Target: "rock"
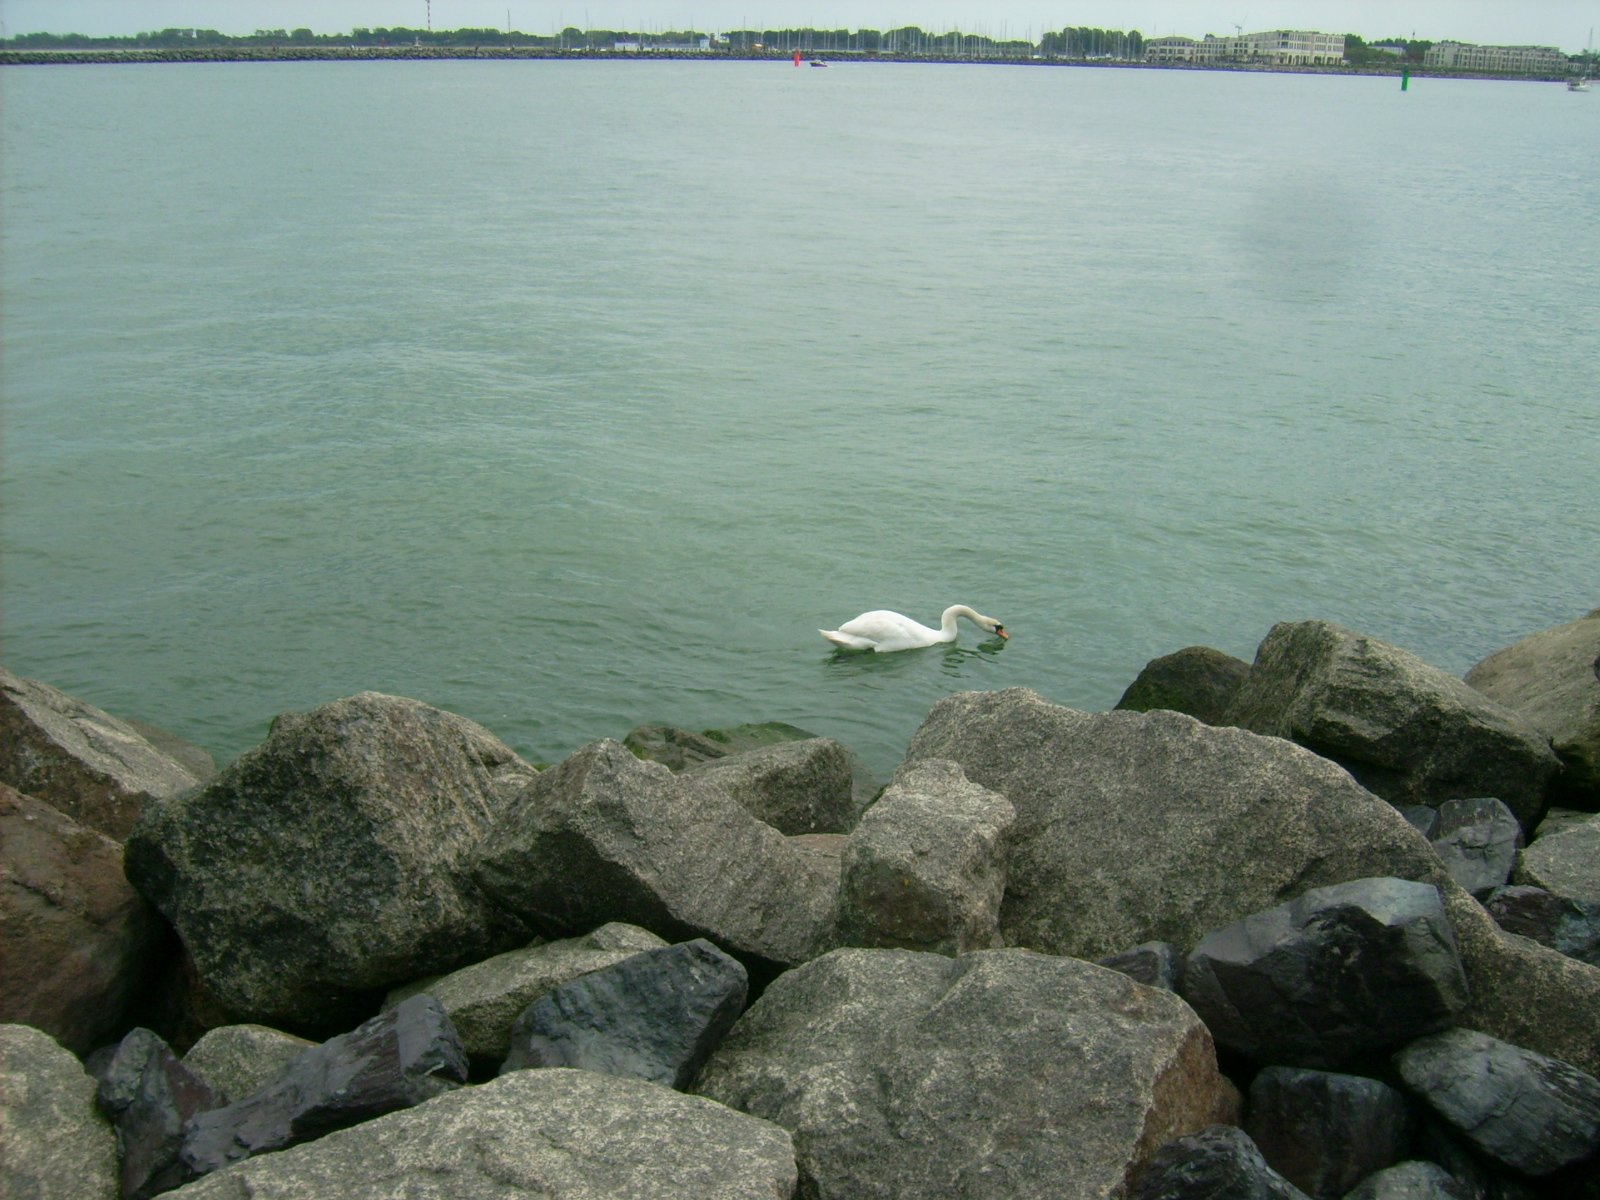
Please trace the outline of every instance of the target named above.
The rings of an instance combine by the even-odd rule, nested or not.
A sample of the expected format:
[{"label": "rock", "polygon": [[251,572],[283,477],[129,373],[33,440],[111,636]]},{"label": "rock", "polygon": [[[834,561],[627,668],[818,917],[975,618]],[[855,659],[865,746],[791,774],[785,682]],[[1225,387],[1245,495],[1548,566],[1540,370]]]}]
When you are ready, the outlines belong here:
[{"label": "rock", "polygon": [[213,1028],[200,1037],[183,1058],[185,1065],[202,1077],[216,1094],[216,1106],[220,1107],[249,1096],[275,1081],[301,1053],[315,1045],[312,1041],[260,1025],[242,1024]]},{"label": "rock", "polygon": [[1467,1005],[1468,991],[1453,932],[1436,887],[1422,883],[1385,877],[1313,889],[1291,902],[1252,915],[1206,935],[1186,959],[1182,992],[1219,1042],[1260,1062],[1332,1068],[1365,1051],[1385,1048],[1446,1026]]},{"label": "rock", "polygon": [[0,962],[0,1022],[30,1025],[49,1034],[80,1055],[124,1030],[127,1014],[150,975],[150,961],[166,932],[159,916],[128,884],[122,872],[122,846],[105,834],[81,824],[51,806],[0,783]]},{"label": "rock", "polygon": [[978,951],[955,958],[901,950],[842,949],[781,975],[748,1010],[702,1072],[696,1092],[783,1126],[793,1133],[803,1195],[859,1198],[933,1196],[1029,1198],[1116,1195],[1126,1178],[1160,1143],[1234,1112],[1238,1097],[1216,1069],[1211,1039],[1194,1014],[1177,998],[1085,962],[1013,950]]},{"label": "rock", "polygon": [[625,921],[678,941],[703,936],[736,954],[782,965],[800,963],[818,954],[831,938],[836,906],[837,877],[823,857],[806,854],[706,780],[674,775],[660,765],[639,760],[618,743],[606,739],[584,747],[531,783],[488,838],[476,878],[501,906],[546,935],[569,935],[609,921]]},{"label": "rock", "polygon": [[702,938],[643,952],[560,985],[537,1000],[516,1020],[501,1073],[530,1068],[569,1067],[650,1081],[680,1090],[687,1087],[744,1008],[749,980],[742,965]]},{"label": "rock", "polygon": [[725,745],[702,734],[661,724],[648,724],[635,727],[623,740],[624,746],[642,760],[657,762],[675,772],[724,757],[730,752]]},{"label": "rock", "polygon": [[555,1200],[619,1200],[624,1197],[692,1197],[696,1200],[786,1200],[793,1195],[796,1173],[791,1141],[782,1129],[707,1101],[644,1082],[577,1070],[518,1071],[481,1086],[466,1088],[291,1149],[251,1159],[171,1193],[174,1200],[303,1200],[308,1197],[337,1197],[341,1200],[442,1200],[539,1197]]},{"label": "rock", "polygon": [[1120,972],[1147,986],[1157,987],[1170,991],[1178,991],[1181,983],[1184,956],[1181,951],[1170,943],[1151,941],[1124,951],[1102,957],[1096,960],[1098,964]]},{"label": "rock", "polygon": [[258,1153],[281,1149],[431,1098],[467,1080],[467,1062],[456,1035],[438,1002],[425,995],[413,997],[355,1029],[299,1054],[273,1083],[243,1099],[198,1115],[187,1127],[179,1156],[190,1177],[204,1175]]},{"label": "rock", "polygon": [[1411,1121],[1404,1096],[1378,1080],[1351,1075],[1273,1066],[1259,1072],[1250,1086],[1245,1129],[1267,1162],[1278,1173],[1317,1200],[1337,1200],[1367,1176],[1401,1162],[1408,1150]]},{"label": "rock", "polygon": [[1547,741],[1511,712],[1447,673],[1402,650],[1322,620],[1275,625],[1259,648],[1251,670],[1224,720],[1261,734],[1287,738],[1346,767],[1364,786],[1395,804],[1439,804],[1454,797],[1499,796],[1526,827],[1536,820],[1546,803],[1546,785],[1559,764]]},{"label": "rock", "polygon": [[1168,1142],[1155,1153],[1127,1193],[1129,1200],[1309,1200],[1305,1193],[1274,1171],[1242,1129],[1219,1124]]},{"label": "rock", "polygon": [[622,923],[610,923],[581,937],[535,944],[498,955],[445,976],[431,978],[391,991],[383,1003],[385,1011],[412,995],[426,992],[442,1003],[476,1071],[485,1070],[491,1075],[509,1053],[513,1023],[529,1005],[553,989],[590,972],[614,965],[642,951],[665,947],[668,943],[648,931]]},{"label": "rock", "polygon": [[194,774],[153,746],[129,724],[45,684],[17,677],[0,668],[0,782],[53,806],[79,822],[120,841],[125,838],[142,809],[151,800],[171,796],[200,782]]},{"label": "rock", "polygon": [[1541,1177],[1600,1152],[1600,1080],[1566,1063],[1471,1030],[1453,1029],[1414,1041],[1393,1057],[1404,1084],[1486,1155],[1529,1176]]},{"label": "rock", "polygon": [[1531,635],[1477,663],[1466,675],[1467,684],[1517,714],[1526,724],[1549,739],[1563,767],[1551,784],[1556,802],[1593,811],[1600,810],[1600,608],[1579,620]]},{"label": "rock", "polygon": [[1431,842],[1438,832],[1440,823],[1439,809],[1428,805],[1398,805],[1397,810]]},{"label": "rock", "polygon": [[0,1195],[18,1200],[118,1200],[118,1165],[114,1132],[95,1106],[96,1085],[77,1058],[40,1030],[16,1023],[0,1025],[0,1166]]},{"label": "rock", "polygon": [[1248,663],[1207,646],[1192,646],[1149,662],[1123,694],[1115,709],[1135,711],[1168,710],[1187,714],[1208,724],[1220,724],[1224,713],[1251,669]]},{"label": "rock", "polygon": [[179,764],[200,782],[206,782],[218,772],[214,757],[210,752],[181,738],[167,730],[132,718],[127,718],[125,722],[158,751]]},{"label": "rock", "polygon": [[998,919],[1005,883],[1005,836],[1015,817],[1013,806],[1001,795],[967,781],[957,764],[939,760],[924,760],[903,768],[863,818],[847,842],[842,865],[838,922],[840,944],[867,947],[897,947],[950,954],[999,946]]},{"label": "rock", "polygon": [[1509,808],[1496,798],[1473,798],[1447,801],[1439,807],[1440,824],[1431,842],[1452,878],[1468,892],[1479,898],[1508,881],[1523,842],[1522,829]]},{"label": "rock", "polygon": [[1401,1163],[1371,1175],[1345,1195],[1345,1200],[1472,1200],[1466,1188],[1441,1166],[1431,1162],[1413,1160]]},{"label": "rock", "polygon": [[1050,704],[1026,689],[952,695],[935,705],[908,748],[908,758],[944,757],[958,762],[969,779],[1008,796],[1018,815],[1008,840],[1008,884],[1001,917],[1001,934],[1012,944],[1092,959],[1153,939],[1191,948],[1209,931],[1318,887],[1377,875],[1431,882],[1440,888],[1468,977],[1472,1004],[1457,1022],[1600,1072],[1600,971],[1498,930],[1483,908],[1450,879],[1430,845],[1394,808],[1363,790],[1339,767],[1288,742],[1202,724],[1178,713],[1084,713]]},{"label": "rock", "polygon": [[1510,885],[1495,889],[1484,899],[1484,906],[1501,928],[1553,948],[1562,954],[1600,968],[1600,904],[1572,900],[1530,885]]},{"label": "rock", "polygon": [[99,1073],[98,1102],[115,1128],[120,1168],[120,1183],[122,1200],[141,1200],[178,1186],[185,1179],[178,1158],[187,1121],[215,1106],[218,1099],[208,1083],[179,1059],[161,1038],[147,1029],[136,1028],[124,1037]]},{"label": "rock", "polygon": [[1513,874],[1514,882],[1543,888],[1556,894],[1587,903],[1600,903],[1600,815],[1583,822],[1568,824],[1554,832],[1543,833],[1519,854]]},{"label": "rock", "polygon": [[274,722],[268,741],[237,759],[209,784],[150,806],[126,843],[127,877],[176,926],[206,986],[240,1018],[302,1033],[324,1033],[370,1012],[378,992],[421,976],[450,969],[527,940],[526,931],[492,907],[469,877],[482,839],[519,784],[535,777],[531,768],[479,725],[411,700],[365,693],[301,714],[284,714]]},{"label": "rock", "polygon": [[686,773],[708,781],[722,789],[755,816],[787,835],[848,832],[856,822],[849,754],[841,744],[830,738],[816,738],[753,749],[689,768]]}]

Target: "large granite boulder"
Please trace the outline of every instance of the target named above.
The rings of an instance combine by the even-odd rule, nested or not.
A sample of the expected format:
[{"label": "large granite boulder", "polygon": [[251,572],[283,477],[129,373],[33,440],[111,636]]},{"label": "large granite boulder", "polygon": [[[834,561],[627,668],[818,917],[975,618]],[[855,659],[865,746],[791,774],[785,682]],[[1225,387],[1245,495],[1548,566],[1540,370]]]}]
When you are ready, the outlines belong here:
[{"label": "large granite boulder", "polygon": [[217,1105],[217,1096],[206,1080],[177,1057],[161,1038],[148,1029],[136,1028],[125,1036],[99,1070],[98,1103],[110,1118],[116,1131],[122,1200],[142,1200],[180,1185],[186,1178],[178,1160],[186,1125],[191,1119]]},{"label": "large granite boulder", "polygon": [[105,834],[79,823],[55,808],[0,783],[0,963],[0,1022],[33,1026],[50,1034],[75,1053],[84,1054],[123,1031],[127,1014],[149,976],[152,957],[167,936],[161,917],[130,887],[122,871],[122,846]]},{"label": "large granite boulder", "polygon": [[1140,712],[1162,710],[1181,712],[1209,724],[1218,724],[1249,673],[1250,664],[1210,647],[1192,646],[1153,660],[1145,666],[1117,703],[1116,709]]},{"label": "large granite boulder", "polygon": [[125,867],[129,879],[176,926],[206,987],[239,1018],[307,1034],[348,1027],[390,986],[464,964],[527,940],[526,932],[495,909],[472,881],[471,872],[486,832],[534,770],[484,729],[459,717],[408,699],[365,693],[301,714],[283,714],[274,723],[267,741],[236,760],[207,785],[150,805],[127,841]]},{"label": "large granite boulder", "polygon": [[925,760],[903,768],[849,837],[843,857],[838,924],[840,944],[865,947],[896,947],[952,954],[997,947],[999,911],[1005,885],[1005,835],[1015,817],[1013,806],[1000,794],[968,782],[957,765],[937,760]]},{"label": "large granite boulder", "polygon": [[908,759],[945,758],[958,762],[969,780],[1005,794],[1016,810],[1000,929],[1009,944],[1092,959],[1155,940],[1191,948],[1211,930],[1288,900],[1309,888],[1389,875],[1438,886],[1454,930],[1473,1002],[1459,1022],[1592,1070],[1600,1070],[1600,1050],[1592,1031],[1600,1025],[1600,971],[1500,931],[1481,906],[1451,880],[1427,840],[1392,807],[1361,788],[1335,764],[1287,742],[1162,712],[1089,714],[1053,705],[1026,689],[953,695],[936,704],[908,747]]},{"label": "large granite boulder", "polygon": [[314,1046],[310,1040],[254,1023],[214,1027],[200,1037],[183,1057],[184,1064],[203,1079],[213,1090],[219,1107],[244,1098],[266,1087],[278,1078],[300,1054]]},{"label": "large granite boulder", "polygon": [[841,949],[780,976],[745,1014],[702,1072],[695,1091],[791,1130],[800,1167],[802,1195],[821,1197],[963,1196],[971,1199],[1117,1195],[1128,1177],[1164,1141],[1234,1115],[1238,1096],[1217,1071],[1211,1037],[1189,1008],[1175,997],[1086,962],[1013,950],[978,951],[955,958],[904,950]]},{"label": "large granite boulder", "polygon": [[797,1174],[789,1135],[782,1129],[711,1102],[648,1083],[581,1070],[518,1071],[481,1086],[462,1089],[291,1149],[247,1160],[169,1194],[173,1200],[303,1200],[308,1197],[337,1197],[341,1200],[463,1200],[536,1196],[550,1200],[616,1200],[620,1198],[691,1197],[698,1200],[790,1200]]},{"label": "large granite boulder", "polygon": [[786,835],[848,832],[856,822],[857,814],[852,789],[851,756],[840,743],[830,738],[816,738],[775,744],[722,757],[688,769],[688,773],[717,785],[753,814]]},{"label": "large granite boulder", "polygon": [[199,776],[157,748],[133,726],[48,685],[15,676],[0,667],[0,781],[57,808],[79,822],[120,841],[125,838],[141,811],[151,800],[171,796],[200,782]]},{"label": "large granite boulder", "polygon": [[580,937],[536,943],[486,959],[445,976],[432,977],[392,990],[383,1003],[385,1011],[412,995],[427,993],[439,1000],[456,1030],[476,1072],[491,1072],[505,1060],[510,1044],[512,1025],[529,1005],[558,986],[602,968],[610,967],[642,951],[663,948],[669,943],[646,930],[623,923],[610,923]]},{"label": "large granite boulder", "polygon": [[1586,903],[1600,903],[1600,815],[1583,821],[1565,823],[1553,832],[1542,833],[1518,854],[1512,878],[1515,883],[1540,887],[1555,894]]},{"label": "large granite boulder", "polygon": [[546,935],[575,934],[612,920],[633,923],[674,941],[705,937],[737,955],[782,965],[801,963],[821,952],[832,938],[838,876],[825,857],[805,853],[714,785],[641,760],[615,741],[603,740],[584,747],[533,781],[495,828],[484,847],[476,879],[508,911]]},{"label": "large granite boulder", "polygon": [[1367,788],[1395,804],[1438,804],[1455,797],[1496,796],[1529,828],[1545,807],[1547,785],[1559,764],[1547,738],[1522,721],[1516,713],[1406,651],[1323,620],[1276,624],[1260,645],[1251,671],[1224,717],[1227,722],[1265,735],[1287,738],[1345,767]]},{"label": "large granite boulder", "polygon": [[1467,672],[1465,683],[1517,714],[1526,724],[1549,739],[1563,767],[1551,784],[1555,802],[1592,811],[1600,810],[1600,608],[1576,621],[1535,633],[1487,657]]},{"label": "large granite boulder", "polygon": [[96,1106],[96,1084],[76,1057],[39,1029],[17,1024],[0,1024],[0,1196],[31,1200],[119,1200],[117,1149],[114,1132]]}]

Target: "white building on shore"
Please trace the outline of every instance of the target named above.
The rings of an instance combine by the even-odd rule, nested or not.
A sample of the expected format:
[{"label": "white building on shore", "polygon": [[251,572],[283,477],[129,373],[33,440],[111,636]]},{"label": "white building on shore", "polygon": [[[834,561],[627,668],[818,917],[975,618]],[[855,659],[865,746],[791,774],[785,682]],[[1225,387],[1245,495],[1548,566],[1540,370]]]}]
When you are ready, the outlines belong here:
[{"label": "white building on shore", "polygon": [[1344,63],[1344,35],[1310,31],[1272,30],[1220,38],[1209,34],[1202,40],[1180,37],[1149,38],[1145,43],[1146,60],[1152,62],[1188,62],[1211,65],[1236,62],[1285,66],[1340,65]]},{"label": "white building on shore", "polygon": [[1439,42],[1424,51],[1423,66],[1449,69],[1536,73],[1564,73],[1571,67],[1568,58],[1558,48],[1541,46],[1490,46],[1451,42]]}]

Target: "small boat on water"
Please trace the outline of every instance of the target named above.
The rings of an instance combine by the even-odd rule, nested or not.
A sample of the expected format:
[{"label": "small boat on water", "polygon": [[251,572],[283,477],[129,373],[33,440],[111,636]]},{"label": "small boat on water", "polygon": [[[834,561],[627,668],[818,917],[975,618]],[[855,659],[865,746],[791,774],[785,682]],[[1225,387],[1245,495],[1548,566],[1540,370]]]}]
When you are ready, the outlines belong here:
[{"label": "small boat on water", "polygon": [[1580,76],[1576,76],[1568,80],[1567,85],[1567,90],[1574,92],[1587,92],[1592,90],[1590,82],[1586,77]]},{"label": "small boat on water", "polygon": [[809,64],[812,67],[821,67],[825,68],[828,64],[824,61],[820,60],[811,60]]}]

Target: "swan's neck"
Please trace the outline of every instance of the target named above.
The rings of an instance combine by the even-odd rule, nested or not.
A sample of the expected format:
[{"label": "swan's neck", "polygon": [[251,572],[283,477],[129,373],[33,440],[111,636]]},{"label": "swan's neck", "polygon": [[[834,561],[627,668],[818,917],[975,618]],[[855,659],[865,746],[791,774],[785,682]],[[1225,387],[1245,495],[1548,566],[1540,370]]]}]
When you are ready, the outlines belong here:
[{"label": "swan's neck", "polygon": [[954,640],[957,636],[957,619],[963,617],[976,622],[978,617],[977,613],[969,607],[964,605],[953,605],[943,612],[941,620],[941,635],[943,640]]}]

